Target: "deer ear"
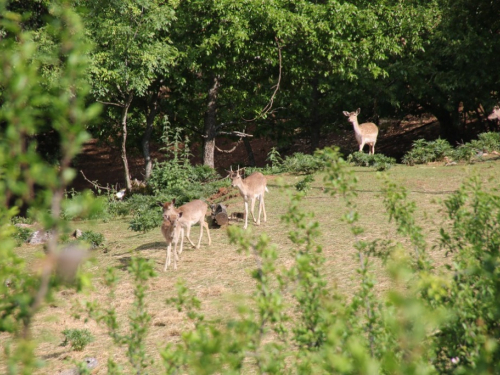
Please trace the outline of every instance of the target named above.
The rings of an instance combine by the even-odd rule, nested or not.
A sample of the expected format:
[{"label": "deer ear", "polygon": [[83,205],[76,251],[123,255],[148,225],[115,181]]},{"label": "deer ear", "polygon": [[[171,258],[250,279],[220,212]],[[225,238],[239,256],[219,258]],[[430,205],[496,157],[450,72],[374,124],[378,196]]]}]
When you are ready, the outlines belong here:
[{"label": "deer ear", "polygon": [[176,201],[174,197],[172,200],[172,205],[175,205],[175,201]]},{"label": "deer ear", "polygon": [[359,107],[356,112],[357,115],[359,115],[360,111],[361,111]]},{"label": "deer ear", "polygon": [[159,201],[157,201],[157,205],[163,208],[164,207],[164,203],[163,203]]},{"label": "deer ear", "polygon": [[343,111],[343,114],[347,117],[351,116],[350,115],[350,113],[346,111]]}]

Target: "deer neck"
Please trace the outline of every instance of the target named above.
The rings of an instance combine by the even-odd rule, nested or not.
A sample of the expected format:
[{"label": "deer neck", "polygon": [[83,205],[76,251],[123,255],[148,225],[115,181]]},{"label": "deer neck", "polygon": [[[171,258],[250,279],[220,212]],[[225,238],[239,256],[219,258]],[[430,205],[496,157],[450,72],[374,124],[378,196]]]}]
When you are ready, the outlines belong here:
[{"label": "deer neck", "polygon": [[246,183],[242,180],[237,186],[242,196],[243,195],[247,195],[248,191],[248,187]]},{"label": "deer neck", "polygon": [[355,133],[361,135],[361,129],[360,127],[357,119],[356,119],[353,121],[352,122]]}]

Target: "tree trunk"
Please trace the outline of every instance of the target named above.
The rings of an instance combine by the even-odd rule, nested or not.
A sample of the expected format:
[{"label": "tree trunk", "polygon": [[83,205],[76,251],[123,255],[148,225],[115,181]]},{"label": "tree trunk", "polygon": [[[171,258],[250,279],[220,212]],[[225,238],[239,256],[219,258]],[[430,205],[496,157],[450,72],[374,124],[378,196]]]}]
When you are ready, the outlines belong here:
[{"label": "tree trunk", "polygon": [[319,108],[319,96],[320,94],[318,88],[318,79],[319,78],[315,77],[312,82],[312,100],[310,120],[310,149],[312,153],[319,147],[319,143],[321,131],[321,125],[318,112]]},{"label": "tree trunk", "polygon": [[204,130],[203,137],[204,135],[203,154],[203,164],[214,168],[215,138],[216,140],[216,121],[217,101],[218,91],[220,86],[218,77],[214,77],[212,87],[210,87],[208,94],[208,98],[207,109],[205,113],[204,126]]},{"label": "tree trunk", "polygon": [[124,174],[127,191],[132,189],[131,180],[128,164],[126,149],[127,133],[127,121],[128,113],[131,103],[133,99],[133,93],[131,92],[128,97],[126,101],[122,110],[121,120],[122,128],[122,139],[121,156],[124,168]]},{"label": "tree trunk", "polygon": [[[248,137],[244,137],[243,140],[244,145],[247,152],[249,166],[254,167],[256,166],[255,156],[254,155],[253,150],[251,146],[250,139],[249,141]],[[247,129],[245,127],[245,134]]]},{"label": "tree trunk", "polygon": [[154,122],[159,110],[159,92],[153,94],[149,107],[149,112],[146,118],[146,128],[141,141],[142,145],[143,155],[144,159],[145,175],[145,180],[148,180],[150,178],[152,170],[152,161],[150,153],[150,140],[153,128]]},{"label": "tree trunk", "polygon": [[431,111],[436,117],[440,125],[440,134],[441,138],[446,139],[451,145],[455,145],[462,137],[460,126],[460,121],[457,109],[456,115],[442,108],[435,108]]}]

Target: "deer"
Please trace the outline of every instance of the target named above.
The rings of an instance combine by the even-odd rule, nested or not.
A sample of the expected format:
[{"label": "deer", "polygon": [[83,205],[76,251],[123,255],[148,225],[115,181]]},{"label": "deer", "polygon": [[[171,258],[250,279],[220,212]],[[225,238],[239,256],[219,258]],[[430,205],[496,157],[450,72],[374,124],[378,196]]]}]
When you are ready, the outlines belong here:
[{"label": "deer", "polygon": [[495,106],[493,109],[492,113],[487,117],[489,121],[490,120],[500,120],[500,108],[499,106]]},{"label": "deer", "polygon": [[[164,209],[164,214],[176,214],[177,211],[183,214],[179,219],[179,223],[184,230],[185,228],[185,236],[194,248],[199,249],[203,233],[203,228],[205,228],[208,236],[208,245],[211,246],[211,239],[208,224],[205,220],[205,217],[209,206],[201,200],[194,200],[175,209],[175,198],[171,202],[167,202],[163,205]],[[194,244],[190,238],[190,233],[191,227],[200,222],[200,233],[197,245]]]},{"label": "deer", "polygon": [[[166,259],[164,267],[164,272],[166,271],[171,262],[171,255],[172,241],[175,245],[174,248],[174,268],[176,271],[177,267],[178,254],[182,253],[183,248],[183,244],[184,230],[180,224],[180,220],[183,216],[183,212],[176,210],[172,210],[169,205],[169,202],[163,204],[159,203],[163,208],[163,222],[161,227],[161,231],[166,241],[167,245],[167,250]],[[181,242],[179,252],[177,252],[177,246],[180,238]]]},{"label": "deer", "polygon": [[358,143],[359,147],[359,151],[362,152],[366,143],[370,146],[369,154],[375,154],[375,145],[377,140],[378,132],[378,127],[373,123],[364,123],[359,125],[357,117],[360,112],[360,107],[354,112],[343,111],[343,113],[349,120],[353,125],[356,139]]},{"label": "deer", "polygon": [[[244,218],[245,220],[244,229],[248,228],[248,202],[251,201],[251,214],[255,224],[260,225],[261,212],[263,211],[264,219],[265,223],[267,219],[264,200],[264,193],[268,192],[267,185],[266,187],[267,181],[263,174],[259,172],[254,172],[246,178],[244,180],[241,175],[243,171],[238,167],[238,171],[233,171],[232,167],[228,174],[232,181],[232,186],[238,188],[242,197],[243,197],[245,206],[245,213]],[[258,218],[256,219],[254,215],[255,199],[259,199],[259,209]]]}]

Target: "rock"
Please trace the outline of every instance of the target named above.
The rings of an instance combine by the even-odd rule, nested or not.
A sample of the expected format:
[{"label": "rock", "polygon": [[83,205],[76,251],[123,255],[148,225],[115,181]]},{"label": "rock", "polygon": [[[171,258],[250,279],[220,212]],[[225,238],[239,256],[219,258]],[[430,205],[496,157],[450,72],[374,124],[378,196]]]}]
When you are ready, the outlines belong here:
[{"label": "rock", "polygon": [[[98,361],[96,358],[92,357],[85,357],[84,362],[89,370],[91,370],[98,366]],[[63,370],[58,373],[58,375],[80,375],[80,371],[78,367],[74,367],[74,368]]]},{"label": "rock", "polygon": [[43,244],[47,242],[53,235],[53,232],[49,231],[38,230],[38,231],[33,232],[27,242],[30,244],[35,245]]}]

